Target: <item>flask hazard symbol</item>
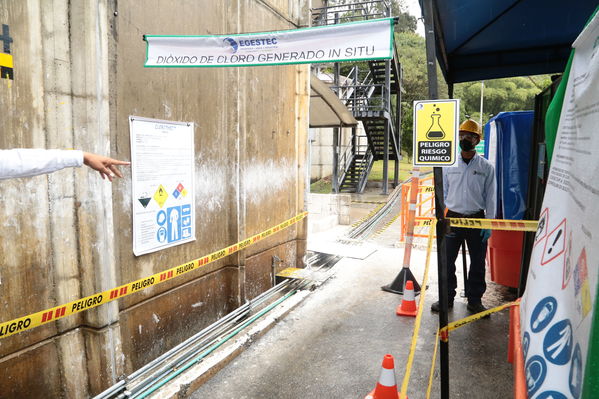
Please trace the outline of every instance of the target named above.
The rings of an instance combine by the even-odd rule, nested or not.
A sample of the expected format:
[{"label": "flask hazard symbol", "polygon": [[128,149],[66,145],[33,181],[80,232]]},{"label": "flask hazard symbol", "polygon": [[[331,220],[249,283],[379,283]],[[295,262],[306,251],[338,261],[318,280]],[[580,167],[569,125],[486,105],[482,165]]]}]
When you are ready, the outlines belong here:
[{"label": "flask hazard symbol", "polygon": [[[441,114],[433,113],[431,116],[432,122],[426,134],[427,139],[432,140],[441,140],[445,138],[445,133],[440,123]],[[435,108],[436,112],[440,111],[440,108]]]}]

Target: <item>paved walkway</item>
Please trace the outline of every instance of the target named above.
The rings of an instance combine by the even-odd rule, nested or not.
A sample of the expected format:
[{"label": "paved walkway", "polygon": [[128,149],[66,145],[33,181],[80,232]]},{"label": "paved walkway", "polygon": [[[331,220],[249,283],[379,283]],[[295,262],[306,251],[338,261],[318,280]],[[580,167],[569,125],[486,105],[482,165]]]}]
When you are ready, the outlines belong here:
[{"label": "paved walkway", "polygon": [[[344,258],[336,266],[336,275],[313,293],[285,318],[193,394],[191,398],[357,398],[362,399],[375,386],[384,354],[389,353],[395,357],[395,365],[398,387],[403,379],[415,318],[396,317],[395,308],[400,302],[400,296],[382,291],[380,287],[391,282],[400,269],[404,250],[395,246],[399,232],[399,225],[396,221],[386,230],[371,240],[378,250],[364,260]],[[450,386],[452,398],[507,398],[512,396],[512,368],[507,361],[508,313],[505,311],[462,328],[451,334],[450,349]],[[425,398],[438,319],[430,310],[430,304],[437,298],[436,267],[436,254],[433,253],[429,278],[429,287],[408,391],[409,399]],[[490,283],[483,301],[491,306],[514,299],[505,288]],[[412,256],[412,270],[421,282],[425,259],[425,250],[415,250]],[[449,320],[456,320],[468,315],[465,300],[457,300]],[[431,398],[438,398],[439,379],[436,371]],[[359,204],[359,209],[351,214],[359,219],[365,204]],[[344,229],[334,229],[329,237],[332,241]]]}]

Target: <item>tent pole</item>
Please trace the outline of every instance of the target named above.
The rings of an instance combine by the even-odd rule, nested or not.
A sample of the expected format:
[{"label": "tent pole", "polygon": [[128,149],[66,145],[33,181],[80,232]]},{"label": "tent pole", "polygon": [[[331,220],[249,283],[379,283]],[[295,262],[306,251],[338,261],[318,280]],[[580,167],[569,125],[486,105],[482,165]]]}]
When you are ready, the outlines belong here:
[{"label": "tent pole", "polygon": [[[443,180],[442,169],[439,167],[434,167],[435,208],[437,221],[436,225],[437,243],[437,252],[439,288],[439,301],[440,305],[439,320],[439,328],[447,327],[448,322],[448,285],[445,235],[448,227],[447,221],[444,217],[444,211],[445,207],[443,193]],[[435,46],[435,36],[433,20],[433,7],[432,0],[423,0],[423,13],[425,24],[425,32],[426,46],[429,99],[437,99],[438,95]],[[440,343],[440,378],[441,382],[440,391],[442,399],[449,399],[449,366],[448,343],[448,339],[442,339]]]}]

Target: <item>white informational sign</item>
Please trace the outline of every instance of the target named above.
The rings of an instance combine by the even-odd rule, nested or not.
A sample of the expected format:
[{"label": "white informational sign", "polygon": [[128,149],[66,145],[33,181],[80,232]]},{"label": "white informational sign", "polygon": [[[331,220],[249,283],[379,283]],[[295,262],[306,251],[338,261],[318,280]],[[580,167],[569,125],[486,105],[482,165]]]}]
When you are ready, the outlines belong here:
[{"label": "white informational sign", "polygon": [[573,44],[575,53],[566,89],[554,151],[528,275],[526,290],[521,305],[522,335],[528,398],[581,398],[593,314],[599,268],[599,206],[599,183],[597,172],[599,168],[599,137],[597,130],[599,123],[599,13]]},{"label": "white informational sign", "polygon": [[364,60],[391,59],[393,55],[393,18],[382,19],[292,30],[242,34],[199,36],[145,35],[147,46],[145,67],[214,67],[276,65]]},{"label": "white informational sign", "polygon": [[131,116],[129,116],[130,127],[132,171],[133,251],[136,256],[156,251],[195,240],[194,165],[194,123],[163,121]]},{"label": "white informational sign", "polygon": [[448,100],[428,100],[414,101],[413,108],[413,121],[414,125],[413,132],[414,136],[413,141],[413,166],[456,166],[458,139],[458,132],[460,104],[458,99],[450,99]]}]

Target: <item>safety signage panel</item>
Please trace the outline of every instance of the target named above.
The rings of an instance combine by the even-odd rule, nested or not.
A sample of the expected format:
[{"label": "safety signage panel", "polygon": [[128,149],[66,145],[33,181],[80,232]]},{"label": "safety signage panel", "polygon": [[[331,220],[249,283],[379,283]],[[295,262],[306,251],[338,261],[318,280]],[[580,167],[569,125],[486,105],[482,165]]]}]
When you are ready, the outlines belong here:
[{"label": "safety signage panel", "polygon": [[596,88],[599,77],[599,55],[597,48],[599,33],[599,15],[596,15],[573,44],[574,51],[569,76],[563,76],[566,86],[549,174],[529,265],[526,289],[521,301],[521,337],[525,355],[525,368],[528,396],[535,399],[582,398],[597,397],[597,378],[596,365],[599,352],[595,337],[598,333],[596,306],[598,302],[599,252],[597,229],[599,225],[599,192],[596,172],[599,168],[599,135],[595,134],[599,125],[599,92]]},{"label": "safety signage panel", "polygon": [[414,128],[413,151],[413,166],[455,166],[457,157],[458,130],[459,118],[459,99],[451,99],[449,100],[437,100],[415,101],[413,111]]},{"label": "safety signage panel", "polygon": [[129,117],[131,140],[133,228],[133,253],[138,256],[195,240],[194,193],[194,123],[174,122],[148,119],[134,116]]}]

